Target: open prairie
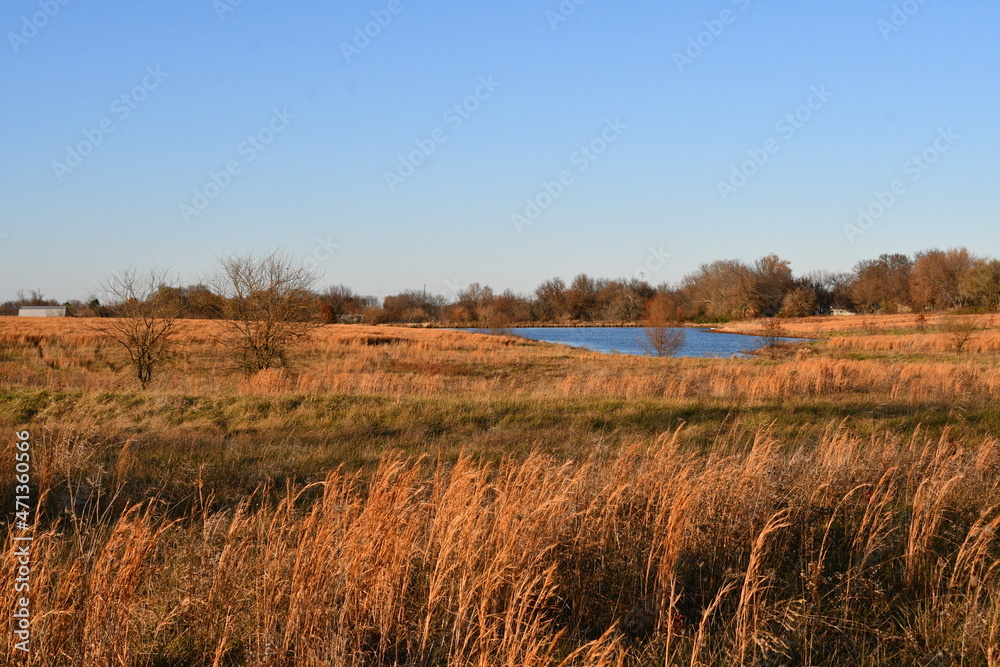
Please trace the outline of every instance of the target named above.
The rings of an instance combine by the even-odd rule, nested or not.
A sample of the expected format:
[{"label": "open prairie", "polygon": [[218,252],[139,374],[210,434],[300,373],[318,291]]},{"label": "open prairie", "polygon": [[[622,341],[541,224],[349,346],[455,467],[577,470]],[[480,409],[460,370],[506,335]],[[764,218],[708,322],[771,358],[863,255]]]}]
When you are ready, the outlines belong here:
[{"label": "open prairie", "polygon": [[[514,338],[425,329],[332,325],[316,328],[298,345],[287,369],[241,375],[220,343],[220,322],[179,321],[176,351],[141,391],[121,350],[101,335],[102,319],[0,319],[0,423],[6,430],[4,461],[14,461],[16,432],[29,432],[37,519],[33,551],[33,665],[881,665],[954,664],[1000,666],[1000,332],[990,317],[975,317],[969,339],[957,350],[953,318],[857,317],[786,320],[787,333],[816,339],[784,350],[777,359],[668,359],[600,354]],[[16,568],[13,523],[8,524],[5,568]],[[14,611],[17,594],[7,586],[3,605]],[[5,637],[4,653],[13,657],[13,638]],[[728,326],[753,332],[753,321]]]}]

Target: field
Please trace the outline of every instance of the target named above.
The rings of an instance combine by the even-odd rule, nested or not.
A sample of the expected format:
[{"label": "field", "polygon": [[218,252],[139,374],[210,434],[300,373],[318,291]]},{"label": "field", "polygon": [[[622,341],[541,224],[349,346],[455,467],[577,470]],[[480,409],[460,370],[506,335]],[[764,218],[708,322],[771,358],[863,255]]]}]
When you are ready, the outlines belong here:
[{"label": "field", "polygon": [[[788,334],[814,338],[771,359],[663,359],[604,355],[512,338],[413,328],[327,326],[314,330],[294,353],[290,368],[242,376],[219,344],[220,322],[182,321],[175,357],[158,370],[149,389],[140,391],[121,351],[100,335],[100,320],[0,320],[0,426],[7,430],[2,458],[14,467],[16,431],[30,431],[37,520],[31,569],[31,652],[17,652],[12,631],[0,643],[8,663],[31,665],[849,665],[1000,665],[1000,331],[988,315],[965,318],[975,328],[961,350],[955,349],[955,318],[906,316],[788,319]],[[4,572],[16,571],[14,525],[8,517]],[[5,585],[2,602],[12,618],[18,596]],[[733,323],[727,329],[754,332],[756,323]]]}]

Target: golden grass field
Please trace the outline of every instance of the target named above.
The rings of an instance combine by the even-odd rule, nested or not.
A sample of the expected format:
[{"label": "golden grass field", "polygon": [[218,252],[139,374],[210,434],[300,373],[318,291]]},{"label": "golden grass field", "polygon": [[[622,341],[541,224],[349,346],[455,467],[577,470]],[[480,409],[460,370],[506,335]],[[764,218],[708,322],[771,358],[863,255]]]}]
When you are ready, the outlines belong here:
[{"label": "golden grass field", "polygon": [[[290,369],[236,374],[218,341],[221,324],[207,321],[182,321],[175,357],[157,371],[150,389],[140,392],[121,351],[99,335],[100,320],[0,319],[0,426],[8,430],[2,457],[13,470],[15,431],[30,430],[37,520],[33,545],[31,653],[17,653],[11,631],[0,644],[9,665],[482,665],[1000,665],[1000,332],[987,315],[961,354],[952,348],[944,317],[885,316],[788,320],[789,334],[817,339],[789,350],[777,360],[665,359],[604,355],[517,339],[413,328],[329,326],[314,330],[295,353]],[[15,572],[14,527],[8,518],[4,572]],[[13,614],[16,593],[5,585],[2,604]],[[733,323],[726,328],[752,332],[755,323]]]}]

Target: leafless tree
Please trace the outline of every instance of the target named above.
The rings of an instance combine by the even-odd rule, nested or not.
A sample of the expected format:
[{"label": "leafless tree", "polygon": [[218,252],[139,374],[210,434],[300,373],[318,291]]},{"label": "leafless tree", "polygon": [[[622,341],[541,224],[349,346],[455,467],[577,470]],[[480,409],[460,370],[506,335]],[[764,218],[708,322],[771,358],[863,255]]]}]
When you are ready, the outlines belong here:
[{"label": "leafless tree", "polygon": [[57,302],[50,300],[46,300],[43,293],[38,289],[34,289],[26,296],[24,290],[18,290],[17,295],[17,304],[20,306],[34,306],[55,305]]},{"label": "leafless tree", "polygon": [[141,387],[145,389],[152,380],[154,368],[170,356],[175,325],[180,313],[175,301],[167,298],[171,282],[168,272],[155,268],[143,273],[129,267],[112,275],[98,289],[98,298],[103,304],[102,311],[111,316],[98,322],[94,328],[124,348]]},{"label": "leafless tree", "polygon": [[265,255],[249,254],[229,256],[221,259],[221,269],[214,282],[215,292],[224,297],[223,314],[230,333],[221,341],[233,351],[240,370],[249,375],[261,370],[288,365],[287,353],[291,345],[319,324],[313,320],[316,310],[315,297],[311,290],[315,277],[303,264],[295,261],[283,251],[279,250]]},{"label": "leafless tree", "polygon": [[787,334],[785,329],[778,318],[764,318],[761,324],[761,331],[758,337],[762,345],[760,349],[769,359],[774,360],[780,355],[782,348],[783,341]]},{"label": "leafless tree", "polygon": [[646,307],[644,322],[644,340],[640,343],[646,351],[653,355],[661,357],[674,357],[684,344],[686,337],[686,333],[683,329],[679,328],[680,312],[675,300],[667,294],[661,292],[649,300]]},{"label": "leafless tree", "polygon": [[957,315],[951,315],[944,324],[944,330],[949,335],[953,349],[956,353],[961,354],[968,343],[980,329],[972,318],[966,317],[964,318]]}]

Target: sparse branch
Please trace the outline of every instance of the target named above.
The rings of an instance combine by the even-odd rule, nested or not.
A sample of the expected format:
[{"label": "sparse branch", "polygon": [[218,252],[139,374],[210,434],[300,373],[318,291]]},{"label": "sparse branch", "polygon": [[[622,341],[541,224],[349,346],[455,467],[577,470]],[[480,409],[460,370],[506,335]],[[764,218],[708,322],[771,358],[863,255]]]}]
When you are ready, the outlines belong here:
[{"label": "sparse branch", "polygon": [[961,354],[969,342],[980,330],[973,318],[952,315],[946,321],[943,326],[944,330],[948,335],[951,342],[952,348],[956,353]]},{"label": "sparse branch", "polygon": [[652,355],[662,357],[674,357],[683,346],[686,340],[686,332],[679,327],[680,313],[675,301],[668,294],[660,293],[653,297],[647,305],[644,321],[644,340],[640,342],[644,349]]},{"label": "sparse branch", "polygon": [[248,375],[264,369],[288,365],[287,352],[293,343],[319,324],[312,319],[316,309],[315,298],[311,290],[315,277],[305,266],[297,263],[282,251],[275,251],[263,256],[252,254],[230,256],[222,259],[220,272],[215,281],[216,292],[224,298],[223,312],[230,331],[222,342],[235,352],[239,368]]},{"label": "sparse branch", "polygon": [[761,324],[761,332],[758,337],[761,343],[761,350],[769,359],[774,360],[780,355],[787,332],[778,318],[773,317],[764,319]]},{"label": "sparse branch", "polygon": [[166,296],[172,282],[167,272],[156,268],[144,273],[128,268],[114,274],[99,287],[98,297],[111,317],[101,320],[95,328],[125,349],[131,365],[142,388],[147,388],[152,379],[154,368],[168,358],[171,352],[172,336],[180,311],[174,302]]}]

